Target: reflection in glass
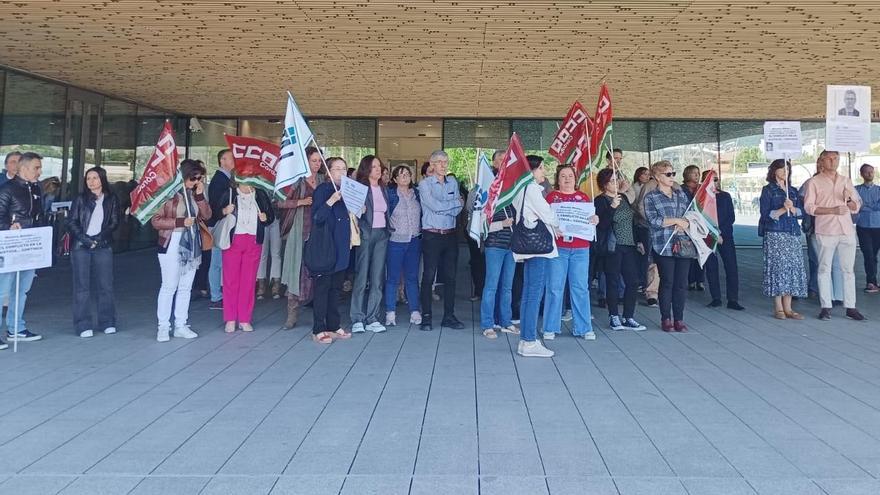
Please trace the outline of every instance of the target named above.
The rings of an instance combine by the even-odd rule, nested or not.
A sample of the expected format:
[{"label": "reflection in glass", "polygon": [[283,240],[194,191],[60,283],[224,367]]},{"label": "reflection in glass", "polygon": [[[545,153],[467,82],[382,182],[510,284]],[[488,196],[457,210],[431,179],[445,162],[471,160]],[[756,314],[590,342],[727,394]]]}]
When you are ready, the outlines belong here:
[{"label": "reflection in glass", "polygon": [[32,151],[43,155],[43,177],[61,177],[63,166],[63,140],[65,121],[66,89],[58,85],[9,72],[6,76],[6,82],[3,93],[2,136],[0,136],[0,154],[4,155],[12,151]]}]

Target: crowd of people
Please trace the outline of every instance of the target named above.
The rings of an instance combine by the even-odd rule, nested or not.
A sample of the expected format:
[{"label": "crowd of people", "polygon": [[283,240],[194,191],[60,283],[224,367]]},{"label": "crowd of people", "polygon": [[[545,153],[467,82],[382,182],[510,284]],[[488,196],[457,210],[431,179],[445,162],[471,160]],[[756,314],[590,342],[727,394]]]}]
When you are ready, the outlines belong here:
[{"label": "crowd of people", "polygon": [[[255,300],[286,298],[285,329],[296,328],[302,310],[311,306],[313,342],[327,344],[367,331],[378,333],[397,325],[397,307],[403,303],[411,323],[426,332],[434,329],[433,301],[443,299],[439,326],[461,331],[466,326],[455,315],[461,217],[475,214],[472,199],[448,171],[449,157],[443,150],[434,152],[422,168],[421,181],[407,164],[390,170],[377,155],[364,156],[354,169],[341,157],[323,157],[316,147],[305,150],[311,175],[285,190],[285,199],[273,200],[267,192],[235,179],[233,154],[227,149],[217,154],[218,169],[208,183],[205,163],[187,158],[179,164],[184,187],[160,206],[150,221],[156,232],[161,285],[156,304],[157,342],[198,337],[187,321],[193,291],[210,299],[210,308],[221,310],[225,333],[252,332]],[[526,157],[533,177],[509,204],[495,210],[482,243],[470,243],[471,301],[479,301],[479,329],[486,339],[497,339],[499,332],[519,336],[519,355],[550,358],[554,353],[545,344],[562,331],[562,321],[570,321],[573,336],[596,340],[594,307],[607,309],[607,329],[641,331],[647,328],[634,318],[637,301],[659,309],[662,332],[686,332],[685,311],[688,291],[710,289],[710,307],[722,306],[719,256],[724,267],[726,308],[742,311],[733,229],[735,214],[731,195],[717,188],[718,246],[701,268],[686,216],[699,186],[708,176],[693,165],[685,168],[679,185],[672,162],[662,161],[637,169],[631,181],[620,173],[621,149],[606,155],[607,164],[579,188],[576,170],[566,163],[556,168],[552,185],[541,156]],[[763,240],[763,294],[772,299],[774,318],[802,320],[792,303],[815,292],[820,303],[819,320],[831,320],[834,305],[843,305],[846,317],[859,321],[866,319],[856,307],[855,252],[861,246],[867,281],[865,293],[878,293],[877,258],[880,247],[880,190],[871,165],[861,166],[862,184],[854,187],[849,177],[838,174],[839,153],[824,150],[818,157],[816,174],[798,189],[791,184],[791,165],[782,159],[771,162],[761,194],[758,232]],[[116,332],[113,278],[112,234],[126,216],[102,167],[87,169],[68,216],[73,280],[73,328],[82,339]],[[31,152],[7,154],[0,182],[0,231],[44,226],[43,191],[39,182],[42,156]],[[14,273],[0,274],[0,297],[7,305],[7,340],[40,341],[23,317],[35,272],[22,270],[17,295]],[[552,204],[581,202],[595,205],[596,238],[589,240],[563,234]],[[339,189],[345,175],[367,186],[366,202],[359,215],[349,213]],[[310,271],[307,243],[320,241],[328,267]],[[346,291],[351,292],[348,326],[340,313]],[[492,156],[496,173],[504,152]],[[804,234],[809,262],[804,259]]]}]

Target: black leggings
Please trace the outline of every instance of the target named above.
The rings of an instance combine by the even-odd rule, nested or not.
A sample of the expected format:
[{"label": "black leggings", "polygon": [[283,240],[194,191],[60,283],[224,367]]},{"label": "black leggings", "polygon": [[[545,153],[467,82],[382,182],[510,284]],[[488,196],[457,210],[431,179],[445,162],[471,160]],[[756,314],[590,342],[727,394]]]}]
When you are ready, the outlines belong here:
[{"label": "black leggings", "polygon": [[314,315],[313,334],[317,334],[325,331],[334,332],[340,328],[340,314],[339,309],[341,288],[346,275],[346,269],[330,274],[314,277],[313,294],[313,311]]},{"label": "black leggings", "polygon": [[654,259],[659,271],[660,284],[658,298],[662,320],[670,319],[670,312],[674,320],[683,320],[683,315],[687,293],[688,277],[692,259],[667,256],[661,256],[654,252]]},{"label": "black leggings", "polygon": [[609,316],[618,316],[618,287],[621,274],[624,280],[624,303],[623,318],[632,318],[634,314],[639,282],[638,270],[639,266],[638,253],[633,246],[618,245],[613,254],[605,256],[603,260],[606,285],[606,299]]}]

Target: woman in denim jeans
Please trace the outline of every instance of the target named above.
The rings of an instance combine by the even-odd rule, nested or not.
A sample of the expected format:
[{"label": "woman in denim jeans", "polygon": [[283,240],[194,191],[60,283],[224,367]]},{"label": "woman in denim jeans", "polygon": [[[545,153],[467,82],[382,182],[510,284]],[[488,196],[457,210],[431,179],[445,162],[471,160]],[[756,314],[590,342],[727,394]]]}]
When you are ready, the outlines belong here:
[{"label": "woman in denim jeans", "polygon": [[398,165],[391,174],[392,187],[387,190],[391,232],[388,244],[386,262],[387,276],[385,286],[385,305],[386,313],[385,326],[396,326],[396,307],[398,286],[403,278],[407,302],[410,312],[410,323],[420,325],[422,321],[420,310],[419,287],[419,270],[421,254],[421,209],[418,190],[412,187],[412,173],[406,165]]},{"label": "woman in denim jeans", "polygon": [[510,247],[513,223],[516,212],[512,205],[508,205],[494,213],[490,223],[487,236],[484,242],[485,270],[485,281],[481,297],[480,312],[480,321],[484,336],[490,339],[497,338],[496,328],[505,333],[519,334],[519,330],[512,324],[512,291],[515,268],[515,264]]},{"label": "woman in denim jeans", "polygon": [[[551,251],[545,254],[513,254],[515,261],[524,261],[524,279],[522,300],[520,309],[521,323],[521,336],[518,346],[517,353],[525,357],[552,357],[554,353],[537,340],[537,324],[539,307],[547,282],[550,262],[559,255],[554,242]],[[542,185],[545,177],[542,157],[528,154],[527,158],[534,180],[529,182],[514,198],[513,203],[517,209],[515,222],[522,220],[525,227],[529,229],[535,229],[539,220],[543,222],[551,235],[558,230],[559,223],[557,217],[544,198]]]},{"label": "woman in denim jeans", "polygon": [[119,201],[111,191],[105,169],[98,167],[92,167],[86,172],[83,182],[82,193],[73,199],[68,224],[71,237],[71,255],[74,295],[74,327],[79,336],[83,338],[93,337],[93,321],[89,302],[93,291],[90,283],[93,275],[97,285],[95,292],[97,303],[97,325],[106,334],[116,334],[116,317],[113,293],[113,265],[112,236],[119,223]]},{"label": "woman in denim jeans", "polygon": [[[546,295],[544,303],[544,321],[543,336],[544,340],[553,340],[556,334],[561,332],[561,324],[564,289],[568,280],[574,322],[571,333],[576,337],[582,337],[587,340],[595,340],[596,336],[592,328],[588,278],[589,274],[590,242],[585,239],[560,235],[555,238],[558,256],[550,260]],[[549,204],[568,202],[587,203],[592,200],[586,193],[576,190],[576,176],[574,168],[568,164],[556,168],[556,189],[547,195],[546,200]],[[594,215],[590,220],[594,225],[598,223],[598,218]]]}]

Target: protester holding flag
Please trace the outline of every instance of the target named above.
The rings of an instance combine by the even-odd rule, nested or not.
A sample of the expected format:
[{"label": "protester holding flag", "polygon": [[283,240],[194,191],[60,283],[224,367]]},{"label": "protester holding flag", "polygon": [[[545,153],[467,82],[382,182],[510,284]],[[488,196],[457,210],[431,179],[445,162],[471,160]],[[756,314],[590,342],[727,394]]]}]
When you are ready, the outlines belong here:
[{"label": "protester holding flag", "polygon": [[713,252],[706,261],[705,274],[712,300],[708,307],[721,307],[721,294],[718,257],[720,256],[724,264],[727,302],[728,309],[739,310],[746,309],[739,304],[739,283],[735,241],[733,235],[733,226],[735,222],[735,211],[732,198],[730,194],[718,188],[720,181],[717,175],[706,169],[701,176],[704,183],[711,172],[715,188],[715,198],[719,234],[717,253]]},{"label": "protester holding flag", "polygon": [[173,337],[189,339],[199,336],[188,325],[188,312],[194,276],[201,261],[201,238],[197,221],[207,221],[211,216],[211,209],[205,196],[203,178],[207,171],[194,160],[187,159],[182,161],[179,168],[183,181],[183,188],[164,203],[151,220],[152,226],[157,230],[159,250],[158,257],[161,269],[162,279],[157,302],[157,316],[158,322],[157,341],[164,342],[169,340],[172,329],[171,312],[174,307]]},{"label": "protester holding flag", "polygon": [[801,231],[798,220],[803,218],[803,205],[796,189],[790,185],[791,172],[789,163],[782,159],[776,159],[769,165],[766,180],[768,184],[762,188],[760,199],[760,218],[757,232],[763,239],[763,294],[774,299],[774,316],[778,319],[789,319],[802,320],[803,316],[792,309],[792,297],[807,297],[807,276],[804,264]]},{"label": "protester holding flag", "polygon": [[[68,218],[68,226],[71,236],[71,261],[73,277],[74,305],[74,327],[78,335],[85,339],[94,335],[90,300],[94,292],[97,303],[97,326],[106,334],[116,334],[116,316],[113,292],[113,261],[112,240],[113,232],[119,224],[120,212],[118,199],[111,189],[104,169],[100,167],[93,167],[86,171],[83,181],[82,192],[73,200]],[[97,287],[92,291],[91,278],[94,277]]]},{"label": "protester holding flag", "polygon": [[341,157],[331,157],[327,161],[331,181],[320,184],[315,191],[313,197],[312,218],[315,227],[328,224],[332,230],[333,252],[327,255],[336,258],[332,273],[315,275],[313,305],[313,340],[318,343],[329,344],[335,339],[350,339],[352,334],[341,328],[339,307],[342,285],[349,262],[349,252],[351,245],[351,235],[349,213],[342,200],[342,196],[340,190],[342,177],[346,174],[347,164]]},{"label": "protester holding flag", "polygon": [[355,262],[357,267],[351,299],[350,314],[352,325],[352,333],[359,333],[369,330],[375,333],[383,332],[387,329],[379,320],[385,273],[385,267],[389,236],[389,213],[387,192],[381,180],[383,166],[381,160],[373,155],[366,155],[361,159],[356,175],[356,180],[369,188],[365,201],[364,210],[358,219],[358,226],[360,231],[361,243],[357,251]]},{"label": "protester holding flag", "polygon": [[265,240],[268,226],[275,220],[273,207],[268,194],[263,190],[234,179],[232,185],[221,198],[224,216],[235,214],[235,224],[230,233],[231,243],[228,249],[223,250],[223,313],[226,333],[234,333],[237,322],[243,332],[250,332],[254,330],[251,323],[255,296],[253,288],[256,281],[262,246]]},{"label": "protester holding flag", "polygon": [[[515,176],[519,191],[512,201],[516,209],[516,226],[514,230],[514,236],[518,228],[532,230],[545,227],[551,237],[550,251],[543,254],[524,254],[514,251],[513,256],[516,262],[524,261],[524,287],[520,313],[522,322],[521,327],[521,335],[517,351],[523,357],[552,357],[554,353],[537,340],[537,328],[539,308],[546,287],[552,259],[558,257],[558,250],[552,239],[558,231],[559,222],[555,214],[543,196],[543,189],[540,185],[546,177],[542,157],[535,155],[521,156],[521,146],[516,138],[517,151],[514,155],[515,161],[508,160],[505,169],[510,173],[516,172]],[[532,176],[520,176],[524,157]],[[511,162],[517,167],[512,171]]]},{"label": "protester holding flag", "polygon": [[[635,213],[627,197],[619,191],[614,170],[606,168],[597,174],[597,185],[603,193],[595,199],[596,212],[599,220],[597,232],[602,232],[597,237],[605,245],[596,245],[596,251],[600,254],[605,275],[607,304],[609,319],[609,326],[614,330],[631,330],[640,331],[646,328],[635,320],[634,316],[638,287],[639,254],[636,246],[641,244],[635,234]],[[619,281],[622,275],[624,284],[623,317],[619,315],[618,305]]]},{"label": "protester holding flag", "polygon": [[[590,257],[590,240],[570,236],[556,235],[555,240],[558,256],[549,260],[546,293],[544,303],[544,312],[543,337],[545,341],[554,339],[556,334],[561,333],[561,323],[566,282],[569,286],[573,320],[572,336],[595,340],[596,336],[592,328],[588,278]],[[576,173],[573,166],[564,165],[557,168],[555,180],[556,188],[546,196],[546,201],[551,205],[559,203],[588,203],[592,200],[586,193],[576,190]],[[595,225],[600,220],[595,215],[590,220]]]},{"label": "protester holding flag", "polygon": [[654,261],[657,265],[659,273],[659,307],[661,314],[661,329],[666,332],[676,331],[681,332],[688,331],[683,319],[687,291],[688,273],[692,260],[697,256],[696,248],[687,233],[690,224],[684,217],[689,208],[690,201],[681,188],[675,187],[675,174],[671,162],[664,160],[654,163],[651,167],[651,172],[657,183],[657,188],[645,194],[645,215],[650,227]]},{"label": "protester holding flag", "polygon": [[317,187],[325,181],[325,175],[321,173],[323,160],[319,150],[314,147],[307,147],[305,151],[310,174],[293,185],[286,188],[286,199],[278,202],[277,206],[281,215],[280,232],[285,243],[281,282],[287,287],[287,315],[284,328],[289,330],[295,327],[298,317],[299,308],[305,306],[312,300],[313,280],[302,260],[304,243],[308,239],[312,224],[312,214],[313,194]]},{"label": "protester holding flag", "polygon": [[[700,168],[695,165],[689,165],[684,168],[683,173],[683,180],[682,189],[688,197],[689,201],[693,201],[696,192],[700,185]],[[694,291],[704,291],[704,284],[703,286],[704,275],[703,270],[697,260],[694,260],[689,270],[688,285],[688,289]]]},{"label": "protester holding flag", "polygon": [[406,293],[406,298],[410,313],[410,323],[417,325],[421,324],[419,292],[419,269],[421,254],[421,208],[418,190],[412,187],[413,174],[407,165],[397,165],[391,175],[392,183],[387,191],[390,220],[390,238],[388,242],[386,263],[387,275],[385,286],[385,305],[386,313],[385,326],[396,326],[396,304],[398,288],[402,277]]}]

